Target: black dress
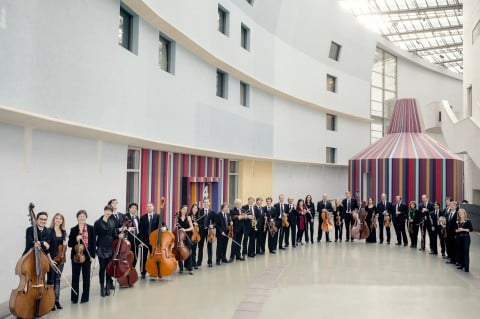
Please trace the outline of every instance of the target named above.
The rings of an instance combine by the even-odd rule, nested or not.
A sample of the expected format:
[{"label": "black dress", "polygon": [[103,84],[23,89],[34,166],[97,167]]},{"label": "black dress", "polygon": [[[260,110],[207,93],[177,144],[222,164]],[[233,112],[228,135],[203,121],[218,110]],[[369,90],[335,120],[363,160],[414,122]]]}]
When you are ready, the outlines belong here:
[{"label": "black dress", "polygon": [[473,231],[473,226],[470,220],[466,220],[463,222],[458,221],[456,228],[462,228],[470,230],[466,231],[457,232],[458,247],[457,260],[459,264],[459,269],[465,268],[465,272],[469,272],[469,251],[471,239],[470,238],[469,232]]},{"label": "black dress", "polygon": [[368,226],[370,231],[370,235],[366,238],[366,242],[369,243],[376,243],[376,226],[374,227],[372,223],[372,221],[374,218],[377,212],[376,206],[374,204],[372,207],[366,206],[365,209],[367,213],[366,220]]}]

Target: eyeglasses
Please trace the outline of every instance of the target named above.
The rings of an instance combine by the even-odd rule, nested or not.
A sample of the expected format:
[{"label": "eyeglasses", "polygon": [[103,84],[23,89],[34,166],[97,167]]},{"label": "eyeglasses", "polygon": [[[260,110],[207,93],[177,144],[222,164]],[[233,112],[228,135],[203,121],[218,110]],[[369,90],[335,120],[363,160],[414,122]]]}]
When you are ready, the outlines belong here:
[{"label": "eyeglasses", "polygon": [[42,221],[47,221],[47,218],[40,218],[37,220]]}]

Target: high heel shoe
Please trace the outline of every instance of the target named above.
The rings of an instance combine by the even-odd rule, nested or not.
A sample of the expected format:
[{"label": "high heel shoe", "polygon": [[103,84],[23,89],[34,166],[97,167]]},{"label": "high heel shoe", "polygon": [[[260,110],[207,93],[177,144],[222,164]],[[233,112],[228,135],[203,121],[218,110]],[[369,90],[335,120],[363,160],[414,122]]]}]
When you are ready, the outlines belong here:
[{"label": "high heel shoe", "polygon": [[55,302],[55,305],[57,309],[63,309],[63,308],[59,302]]},{"label": "high heel shoe", "polygon": [[110,294],[110,289],[106,288],[104,294],[106,295],[104,296],[109,296]]}]

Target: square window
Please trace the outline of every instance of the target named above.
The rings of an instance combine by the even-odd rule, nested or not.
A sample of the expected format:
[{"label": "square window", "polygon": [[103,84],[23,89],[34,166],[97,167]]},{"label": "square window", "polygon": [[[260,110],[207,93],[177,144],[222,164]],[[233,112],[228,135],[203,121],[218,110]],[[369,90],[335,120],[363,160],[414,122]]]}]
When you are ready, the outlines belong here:
[{"label": "square window", "polygon": [[126,49],[132,51],[132,40],[133,20],[133,16],[123,8],[121,6],[120,9],[119,22],[118,37],[118,41],[119,45],[120,45]]},{"label": "square window", "polygon": [[331,92],[336,92],[336,80],[337,78],[331,75],[327,74],[327,90]]},{"label": "square window", "polygon": [[341,47],[341,45],[332,41],[330,47],[329,54],[329,58],[334,60],[337,61],[339,60],[339,56]]},{"label": "square window", "polygon": [[326,163],[335,163],[336,159],[336,148],[328,147],[326,147]]},{"label": "square window", "polygon": [[326,114],[326,126],[327,130],[334,131],[336,131],[336,116],[331,114]]},{"label": "square window", "polygon": [[227,98],[227,80],[228,78],[226,73],[222,71],[217,69],[216,78],[216,95],[219,97],[223,98]]},{"label": "square window", "polygon": [[241,81],[240,84],[240,104],[243,106],[248,107],[249,105],[249,96],[250,86],[246,83]]},{"label": "square window", "polygon": [[218,8],[218,31],[228,36],[228,31],[229,15],[228,11],[219,5]]},{"label": "square window", "polygon": [[242,48],[247,49],[245,50],[250,50],[250,29],[246,26],[243,24],[241,24],[241,44]]},{"label": "square window", "polygon": [[161,69],[167,72],[172,73],[173,73],[173,59],[174,47],[174,43],[161,34],[159,36],[159,65]]}]

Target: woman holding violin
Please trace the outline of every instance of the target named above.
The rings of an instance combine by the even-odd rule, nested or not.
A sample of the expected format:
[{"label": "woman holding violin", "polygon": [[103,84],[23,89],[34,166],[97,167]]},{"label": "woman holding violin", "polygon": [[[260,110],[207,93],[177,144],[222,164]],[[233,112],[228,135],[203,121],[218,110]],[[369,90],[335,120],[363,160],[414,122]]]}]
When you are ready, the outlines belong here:
[{"label": "woman holding violin", "polygon": [[53,312],[57,309],[63,309],[59,302],[60,292],[60,288],[61,274],[63,270],[66,259],[66,254],[67,246],[65,224],[64,215],[58,213],[53,216],[50,227],[52,236],[51,243],[50,256],[53,261],[56,265],[60,273],[58,273],[51,267],[47,277],[47,283],[54,286],[55,296],[55,305],[52,309]]},{"label": "woman holding violin", "polygon": [[370,234],[366,239],[367,244],[368,243],[376,243],[376,239],[377,215],[377,209],[372,198],[370,197],[365,208],[366,213],[367,211],[366,221],[369,228]]},{"label": "woman holding violin", "polygon": [[193,236],[191,246],[191,258],[193,265],[194,269],[198,269],[196,257],[197,257],[197,251],[198,241],[201,240],[197,238],[201,235],[199,235],[199,227],[197,221],[199,217],[199,208],[197,204],[193,204],[190,209],[189,214],[188,214],[192,222],[192,224],[194,228],[192,234],[192,236],[194,232],[196,236]]},{"label": "woman holding violin", "polygon": [[311,195],[307,195],[305,199],[306,214],[305,239],[307,244],[309,241],[309,238],[312,245],[314,242],[314,223],[315,205],[313,201],[312,202],[312,197]]},{"label": "woman holding violin", "polygon": [[299,199],[297,202],[296,210],[298,214],[298,222],[297,241],[297,245],[303,245],[303,235],[305,231],[306,225],[306,219],[307,209],[304,203],[304,199]]},{"label": "woman holding violin", "polygon": [[333,214],[335,229],[335,242],[339,241],[342,242],[342,238],[343,224],[344,216],[343,207],[342,203],[340,199],[336,199],[333,208]]},{"label": "woman holding violin", "polygon": [[[95,240],[96,242],[94,227],[86,223],[87,219],[87,213],[84,209],[77,212],[76,216],[78,224],[71,229],[69,234],[68,245],[71,249],[72,279],[72,286],[75,291],[79,292],[79,284],[80,272],[82,275],[83,286],[81,298],[81,303],[85,303],[89,301],[90,278],[91,264],[94,260],[95,256]],[[78,303],[78,295],[71,290],[71,302],[74,304]]]},{"label": "woman holding violin", "polygon": [[193,227],[192,218],[187,215],[188,211],[188,206],[183,204],[177,216],[177,227],[179,232],[184,232],[187,237],[186,237],[184,241],[184,245],[189,249],[190,253],[188,258],[184,261],[178,260],[179,268],[179,273],[183,273],[185,267],[189,271],[190,275],[193,275],[193,263],[191,247],[191,239]]},{"label": "woman holding violin", "polygon": [[118,235],[118,229],[114,218],[110,218],[113,213],[113,207],[107,204],[104,208],[104,215],[96,221],[94,225],[94,229],[96,237],[97,254],[99,261],[99,271],[100,293],[102,297],[110,295],[110,290],[115,288],[107,284],[113,279],[106,273],[106,266],[113,254],[112,247],[113,242],[116,237],[123,238],[123,234]]}]

